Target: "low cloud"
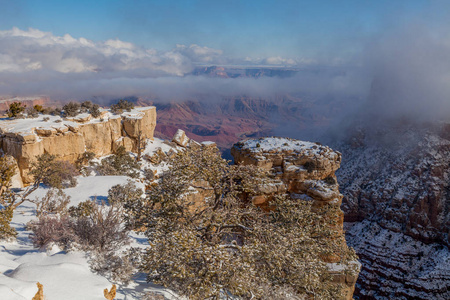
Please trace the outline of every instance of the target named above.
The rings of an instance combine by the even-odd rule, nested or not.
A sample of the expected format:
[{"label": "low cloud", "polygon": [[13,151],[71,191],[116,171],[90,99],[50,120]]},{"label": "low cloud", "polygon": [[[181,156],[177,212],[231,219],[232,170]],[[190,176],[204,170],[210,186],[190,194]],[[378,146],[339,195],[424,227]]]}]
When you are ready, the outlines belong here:
[{"label": "low cloud", "polygon": [[437,28],[431,28],[420,22],[396,28],[378,36],[366,45],[363,61],[364,71],[372,81],[368,104],[368,108],[372,113],[392,118],[401,116],[417,118],[423,120],[437,119],[450,116],[450,32],[448,25]]},{"label": "low cloud", "polygon": [[194,44],[188,46],[180,44],[170,51],[162,51],[140,47],[118,39],[96,42],[83,38],[75,38],[69,35],[58,36],[35,29],[22,30],[14,28],[6,31],[0,31],[0,95],[15,95],[20,96],[47,95],[61,100],[85,98],[113,98],[129,96],[143,96],[163,100],[179,100],[196,98],[211,99],[240,95],[260,97],[270,97],[281,94],[296,93],[309,94],[340,93],[351,90],[353,86],[347,86],[352,75],[347,70],[304,70],[294,77],[285,79],[275,78],[262,78],[258,79],[248,78],[208,78],[200,76],[189,76],[190,72],[198,65],[222,65],[237,64],[245,65],[300,66],[296,60],[281,57],[255,58],[232,58],[225,56],[222,50]]},{"label": "low cloud", "polygon": [[[361,52],[346,61],[326,64],[306,59],[292,59],[275,56],[264,58],[245,58],[227,57],[222,50],[198,45],[179,45],[168,51],[144,48],[121,40],[93,41],[68,35],[58,36],[35,29],[21,30],[16,28],[0,32],[0,95],[14,95],[21,96],[46,95],[59,99],[114,98],[130,96],[148,97],[159,101],[192,99],[211,100],[240,95],[267,98],[290,94],[319,101],[340,101],[349,106],[348,110],[354,111],[356,107],[364,107],[363,112],[386,117],[408,116],[413,118],[428,119],[447,117],[450,113],[450,26],[430,27],[418,21],[398,26],[393,26],[367,39],[361,40]],[[296,76],[285,78],[212,78],[188,75],[198,64],[207,65],[243,64],[248,66],[269,65],[296,67],[299,71]],[[328,62],[335,58],[329,56]]]}]

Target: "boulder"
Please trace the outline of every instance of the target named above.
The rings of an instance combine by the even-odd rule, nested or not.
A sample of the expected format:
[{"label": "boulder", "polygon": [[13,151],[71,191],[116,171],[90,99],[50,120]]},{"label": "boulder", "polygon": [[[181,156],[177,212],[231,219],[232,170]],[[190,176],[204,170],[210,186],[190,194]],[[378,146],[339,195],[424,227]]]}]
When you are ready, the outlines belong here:
[{"label": "boulder", "polygon": [[189,142],[189,138],[188,138],[183,130],[179,129],[178,129],[174,136],[173,135],[172,141],[176,143],[178,145],[184,147],[186,147]]}]

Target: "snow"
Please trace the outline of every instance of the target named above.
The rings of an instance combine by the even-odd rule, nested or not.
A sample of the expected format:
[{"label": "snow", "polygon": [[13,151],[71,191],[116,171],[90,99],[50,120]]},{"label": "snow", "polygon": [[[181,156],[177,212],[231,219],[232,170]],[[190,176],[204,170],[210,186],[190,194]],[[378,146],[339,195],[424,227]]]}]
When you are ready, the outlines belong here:
[{"label": "snow", "polygon": [[[58,116],[44,115],[40,114],[37,118],[18,119],[0,118],[0,132],[6,133],[6,132],[23,135],[28,135],[35,134],[35,128],[44,129],[52,129],[70,126],[76,128],[83,124],[98,123],[102,120],[114,119],[122,117],[139,119],[143,117],[144,113],[143,111],[147,110],[153,106],[148,107],[141,107],[132,109],[130,112],[125,112],[120,115],[114,115],[108,110],[101,109],[102,112],[106,111],[107,113],[98,118],[91,118],[88,122],[78,123],[73,120],[86,118],[91,115],[86,113],[78,114],[76,117],[65,119]],[[44,118],[48,118],[48,121],[44,121]]]},{"label": "snow", "polygon": [[152,139],[154,140],[148,140],[146,147],[143,151],[142,154],[153,155],[158,149],[159,148],[164,152],[166,153],[170,151],[171,149],[175,149],[173,147],[165,143],[164,140],[157,138]]},{"label": "snow", "polygon": [[[126,184],[130,178],[126,176],[93,176],[91,177],[78,177],[78,183],[76,187],[64,189],[64,193],[71,197],[71,205],[78,205],[79,203],[90,199],[97,198],[98,201],[107,200],[108,190],[113,186],[119,184]],[[47,193],[48,189],[41,187],[30,195],[30,199],[41,198]],[[137,186],[143,189],[144,185],[140,182],[136,182]]]},{"label": "snow", "polygon": [[[89,267],[88,259],[84,252],[75,251],[67,252],[61,251],[55,246],[51,249],[40,249],[34,248],[29,237],[31,232],[25,228],[25,224],[36,217],[35,204],[26,202],[16,209],[11,225],[18,231],[17,239],[13,241],[0,241],[0,300],[31,299],[37,292],[36,282],[43,284],[44,295],[46,300],[56,300],[65,299],[69,300],[92,299],[104,299],[103,292],[105,288],[111,289],[112,285],[106,278],[92,272]],[[117,184],[125,184],[131,178],[124,176],[92,176],[88,177],[79,177],[77,187],[65,189],[64,192],[71,197],[71,205],[76,205],[80,202],[90,199],[106,200],[108,189]],[[156,291],[163,294],[169,299],[173,298],[173,293],[153,284],[146,282],[144,273],[139,275],[127,286],[117,285],[117,300],[124,299],[130,300],[142,298],[142,293],[148,291]],[[132,240],[131,247],[145,247],[149,244],[143,235],[137,233],[130,234]],[[49,190],[44,187],[40,187],[31,195],[30,199],[40,198]],[[138,187],[145,188],[142,183],[136,182]]]},{"label": "snow", "polygon": [[[159,149],[166,154],[168,154],[171,150],[176,152],[177,151],[182,148],[178,147],[176,147],[176,148],[168,144],[163,140],[158,138],[154,138],[153,140],[147,140],[147,143],[145,148],[142,153],[142,155],[153,156]],[[148,161],[144,160],[142,163],[142,167],[143,169],[148,168],[156,172],[157,175],[162,174],[163,171],[167,169],[167,165],[164,163],[160,163],[159,165],[155,165],[148,162]]]},{"label": "snow", "polygon": [[135,108],[133,109],[129,112],[125,112],[121,114],[122,116],[127,118],[128,119],[141,119],[144,115],[144,111],[152,107],[138,107],[140,108]]},{"label": "snow", "polygon": [[315,149],[326,148],[315,143],[296,140],[288,138],[274,137],[264,137],[266,138],[254,139],[250,139],[242,141],[243,147],[245,149],[249,149],[253,152],[258,152],[262,151],[266,152],[273,151],[286,151],[301,152],[307,149]]}]

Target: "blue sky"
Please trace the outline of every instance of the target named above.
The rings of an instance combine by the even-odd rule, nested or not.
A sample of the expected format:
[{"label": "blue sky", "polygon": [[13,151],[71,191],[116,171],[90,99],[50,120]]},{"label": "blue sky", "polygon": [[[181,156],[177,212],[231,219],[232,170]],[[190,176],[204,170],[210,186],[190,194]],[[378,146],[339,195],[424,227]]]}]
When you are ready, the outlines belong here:
[{"label": "blue sky", "polygon": [[384,29],[392,20],[411,19],[427,11],[432,11],[435,4],[443,1],[409,0],[355,0],[339,1],[335,0],[285,1],[260,0],[200,1],[176,1],[172,0],[156,1],[82,0],[74,1],[0,0],[2,9],[0,13],[0,30],[10,29],[14,26],[21,29],[34,28],[61,36],[67,33],[77,38],[82,37],[96,41],[116,38],[146,47],[167,50],[172,48],[177,44],[195,44],[224,50],[225,55],[246,57],[247,56],[258,57],[279,56],[297,58],[326,55],[331,51],[344,56],[359,50],[362,40]]}]

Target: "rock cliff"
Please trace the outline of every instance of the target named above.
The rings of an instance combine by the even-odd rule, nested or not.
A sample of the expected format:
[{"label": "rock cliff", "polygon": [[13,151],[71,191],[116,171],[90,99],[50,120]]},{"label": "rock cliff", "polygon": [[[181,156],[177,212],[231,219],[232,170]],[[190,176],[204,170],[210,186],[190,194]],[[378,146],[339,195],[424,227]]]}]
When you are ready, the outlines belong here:
[{"label": "rock cliff", "polygon": [[128,151],[135,150],[137,137],[140,133],[142,138],[153,138],[154,129],[156,125],[156,107],[142,107],[116,116],[108,111],[103,111],[99,118],[93,118],[87,114],[82,114],[74,118],[63,119],[58,116],[40,116],[34,119],[18,119],[14,120],[6,119],[0,120],[0,146],[3,152],[14,157],[18,163],[22,179],[26,184],[32,180],[28,175],[30,164],[36,156],[45,153],[53,154],[64,160],[74,162],[83,152],[94,152],[96,156],[102,156],[110,154],[117,146],[124,146]]},{"label": "rock cliff", "polygon": [[366,129],[359,130],[348,143],[339,148],[344,153],[344,161],[342,167],[337,173],[344,197],[342,206],[345,212],[347,230],[347,240],[361,258],[362,270],[357,284],[356,297],[362,299],[450,299],[450,253],[448,249],[450,226],[450,155],[450,126],[445,124],[422,126],[407,124],[398,125],[372,132]]},{"label": "rock cliff", "polygon": [[[340,167],[341,159],[341,154],[324,145],[285,138],[262,138],[258,139],[247,139],[234,145],[231,152],[237,164],[251,164],[270,171],[272,179],[270,183],[260,188],[258,196],[253,197],[253,203],[259,205],[265,205],[270,198],[277,194],[288,193],[291,197],[313,201],[313,207],[321,207],[325,205],[331,205],[338,209],[338,214],[334,216],[337,232],[337,236],[330,237],[338,240],[342,250],[348,249],[343,232],[343,213],[339,208],[343,197],[339,191],[339,186],[336,180],[335,171]],[[353,292],[358,274],[344,271],[348,267],[337,264],[341,259],[339,253],[334,253],[322,259],[328,262],[336,281],[346,286],[345,299],[352,299]],[[353,263],[359,267],[358,261]]]}]

